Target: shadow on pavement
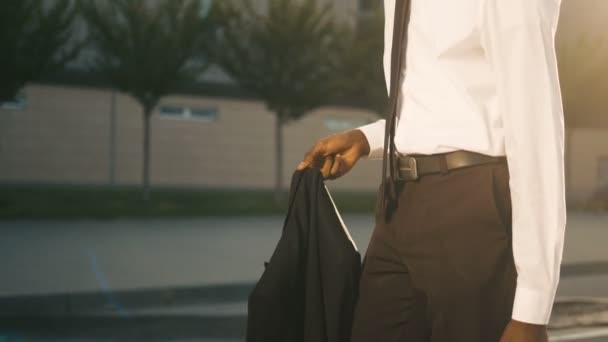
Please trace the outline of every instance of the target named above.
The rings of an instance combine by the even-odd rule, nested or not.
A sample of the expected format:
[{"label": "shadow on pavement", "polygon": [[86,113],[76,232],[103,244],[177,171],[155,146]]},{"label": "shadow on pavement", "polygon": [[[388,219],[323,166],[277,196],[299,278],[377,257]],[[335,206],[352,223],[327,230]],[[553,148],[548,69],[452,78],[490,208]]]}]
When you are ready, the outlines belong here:
[{"label": "shadow on pavement", "polygon": [[147,315],[138,317],[96,316],[61,316],[41,317],[29,316],[2,318],[0,325],[0,336],[12,336],[12,340],[31,338],[60,339],[80,339],[89,340],[93,339],[128,340],[162,340],[215,338],[220,339],[241,338],[245,336],[246,316],[209,317],[194,315],[182,315],[160,316]]},{"label": "shadow on pavement", "polygon": [[[60,339],[162,340],[187,339],[241,339],[245,337],[247,299],[255,283],[238,283],[203,286],[140,289],[114,292],[74,293],[36,296],[0,297],[0,336],[15,336],[23,338]],[[550,326],[554,330],[603,325],[608,325],[608,301],[599,299],[571,298],[556,301]],[[563,265],[562,277],[575,277],[593,274],[608,274],[608,262]]]}]

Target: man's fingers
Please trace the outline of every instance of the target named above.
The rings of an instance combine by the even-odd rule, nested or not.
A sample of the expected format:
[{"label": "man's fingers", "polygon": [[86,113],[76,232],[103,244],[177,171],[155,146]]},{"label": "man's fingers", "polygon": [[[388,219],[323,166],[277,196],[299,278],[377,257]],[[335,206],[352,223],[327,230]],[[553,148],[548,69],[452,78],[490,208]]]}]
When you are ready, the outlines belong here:
[{"label": "man's fingers", "polygon": [[315,162],[319,162],[322,155],[324,151],[324,144],[320,143],[318,143],[306,153],[302,162],[297,166],[296,170],[301,170],[305,168],[310,166],[314,166]]},{"label": "man's fingers", "polygon": [[321,168],[321,172],[323,176],[323,178],[327,178],[329,175],[333,165],[334,160],[334,156],[326,156],[323,165]]},{"label": "man's fingers", "polygon": [[329,174],[328,179],[335,179],[341,176],[344,172],[344,161],[343,157],[339,154],[338,153],[335,157],[334,161]]}]

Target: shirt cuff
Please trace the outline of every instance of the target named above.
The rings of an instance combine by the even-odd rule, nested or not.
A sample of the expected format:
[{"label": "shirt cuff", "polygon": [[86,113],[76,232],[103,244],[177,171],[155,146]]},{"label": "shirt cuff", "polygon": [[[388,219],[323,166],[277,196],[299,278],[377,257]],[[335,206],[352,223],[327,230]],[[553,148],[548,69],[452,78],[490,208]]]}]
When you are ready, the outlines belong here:
[{"label": "shirt cuff", "polygon": [[382,159],[383,155],[384,146],[385,124],[385,119],[381,119],[374,122],[355,128],[362,132],[365,136],[370,147],[370,153],[366,157],[369,159]]},{"label": "shirt cuff", "polygon": [[516,289],[512,314],[512,319],[518,321],[531,324],[544,325],[548,324],[552,309],[555,296],[555,291],[537,291],[518,286]]}]

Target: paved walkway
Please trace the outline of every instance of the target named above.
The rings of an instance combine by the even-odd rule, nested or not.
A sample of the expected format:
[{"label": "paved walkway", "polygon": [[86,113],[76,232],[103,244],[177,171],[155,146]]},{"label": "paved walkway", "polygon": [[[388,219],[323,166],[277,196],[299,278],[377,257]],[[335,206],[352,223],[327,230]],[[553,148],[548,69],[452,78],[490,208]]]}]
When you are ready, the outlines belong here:
[{"label": "paved walkway", "polygon": [[[0,222],[0,274],[4,275],[0,288],[0,296],[138,289],[154,287],[197,286],[231,283],[244,283],[256,281],[263,270],[263,262],[269,258],[280,236],[283,217],[253,217],[249,218],[220,218],[173,220],[140,220],[49,222]],[[586,270],[579,265],[596,265],[579,275],[608,274],[608,215],[569,213],[564,258],[564,265],[577,265],[574,270]],[[373,219],[368,216],[348,216],[344,218],[363,256],[373,228]]]},{"label": "paved walkway", "polygon": [[[178,316],[197,314],[223,316],[231,322],[235,319],[242,321],[246,311],[244,299],[248,289],[259,277],[263,269],[263,262],[269,258],[280,236],[283,217],[172,219],[170,220],[138,220],[55,222],[20,221],[16,222],[0,222],[0,271],[3,280],[0,284],[0,297],[31,296],[62,294],[103,294],[134,291],[140,295],[134,299],[144,301],[146,288],[149,295],[158,299],[160,294],[154,289],[188,289],[201,298],[207,298],[211,295],[229,299],[187,305],[177,292],[160,292],[163,302],[178,304],[159,307],[145,305],[138,309],[130,309],[130,313],[148,315],[169,314]],[[579,297],[608,297],[608,216],[570,212],[568,216],[568,226],[565,246],[563,275],[558,292],[558,298]],[[373,217],[345,215],[344,219],[363,256],[373,227]],[[608,341],[608,331],[599,329],[552,331],[553,341]],[[106,307],[105,313],[114,313],[121,308],[113,306],[111,296],[100,299],[112,305]],[[226,284],[238,284],[233,289],[220,295]]]}]

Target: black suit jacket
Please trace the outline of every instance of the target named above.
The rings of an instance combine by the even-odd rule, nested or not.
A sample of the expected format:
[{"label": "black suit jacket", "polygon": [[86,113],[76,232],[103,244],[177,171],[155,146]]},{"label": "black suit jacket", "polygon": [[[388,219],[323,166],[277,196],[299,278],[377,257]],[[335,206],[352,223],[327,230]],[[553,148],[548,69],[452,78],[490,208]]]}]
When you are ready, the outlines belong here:
[{"label": "black suit jacket", "polygon": [[308,168],[293,173],[290,191],[288,212],[285,220],[281,237],[260,279],[249,297],[248,303],[247,342],[349,342],[354,307],[357,297],[361,263],[360,254],[345,227],[324,183],[319,169]]}]

